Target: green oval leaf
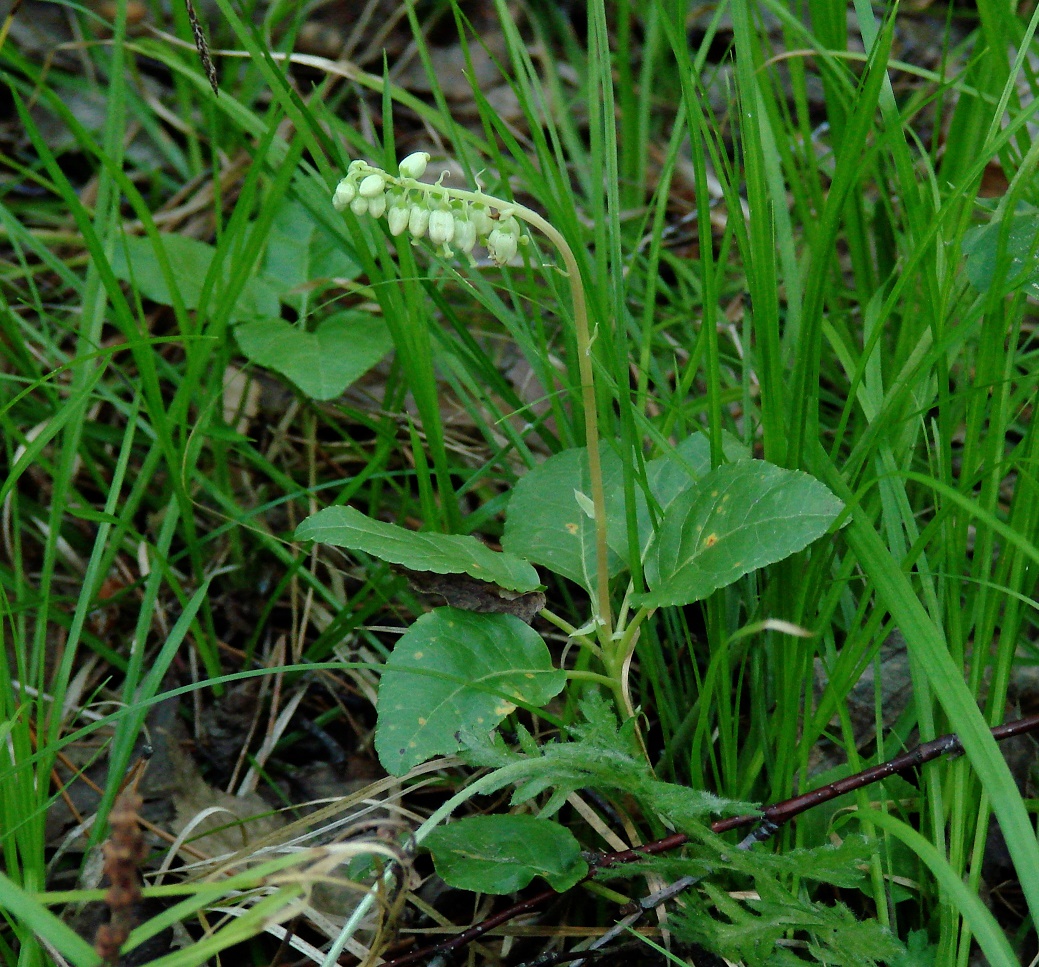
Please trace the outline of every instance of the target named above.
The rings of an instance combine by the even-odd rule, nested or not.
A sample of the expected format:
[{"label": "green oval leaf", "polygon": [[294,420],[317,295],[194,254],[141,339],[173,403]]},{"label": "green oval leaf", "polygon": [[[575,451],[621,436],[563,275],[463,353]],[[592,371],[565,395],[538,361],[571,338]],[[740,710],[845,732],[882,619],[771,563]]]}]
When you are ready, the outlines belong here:
[{"label": "green oval leaf", "polygon": [[[673,451],[646,463],[646,481],[655,504],[658,518],[669,507],[673,500],[711,470],[710,440],[706,433],[698,431],[678,444]],[[630,565],[623,487],[608,489],[606,495],[609,545],[629,567]],[[636,486],[635,497],[640,556],[644,555],[653,534],[653,521],[644,491]],[[733,435],[722,430],[722,448],[727,461],[734,462],[748,457],[747,448]]]},{"label": "green oval leaf", "polygon": [[402,775],[412,767],[439,754],[453,753],[460,747],[459,734],[466,732],[488,732],[516,708],[515,701],[541,708],[566,685],[565,672],[555,669],[543,638],[521,620],[511,615],[473,613],[453,608],[439,608],[420,617],[399,640],[383,671],[378,697],[378,720],[374,744],[381,763],[391,775]]},{"label": "green oval leaf", "polygon": [[[135,285],[143,296],[157,303],[172,305],[173,299],[162,263],[167,263],[175,286],[186,309],[199,309],[203,287],[216,251],[213,246],[189,237],[172,234],[160,234],[161,253],[148,237],[126,236],[115,247],[112,259],[112,270],[116,277]],[[268,282],[257,276],[246,280],[234,309],[234,319],[277,315],[280,310],[279,300]],[[230,276],[225,264],[225,278]]]},{"label": "green oval leaf", "polygon": [[676,498],[665,513],[647,552],[646,579],[651,591],[639,598],[642,607],[681,605],[700,600],[718,588],[726,586],[751,571],[783,559],[800,550],[824,534],[844,506],[823,484],[803,472],[787,470],[761,461],[746,460],[717,468]]},{"label": "green oval leaf", "polygon": [[[586,448],[573,448],[554,455],[522,477],[514,489],[509,502],[502,543],[506,550],[543,565],[573,581],[592,593],[596,582],[596,545],[595,524],[589,512],[591,507],[591,490]],[[605,491],[622,489],[622,472],[619,457],[604,445],[600,450]],[[611,576],[623,569],[623,561],[610,550],[608,564]]]},{"label": "green oval leaf", "polygon": [[237,326],[235,334],[242,352],[252,361],[287,377],[305,394],[314,400],[328,400],[338,396],[392,349],[392,338],[383,319],[365,312],[347,311],[324,320],[312,334],[277,317]]},{"label": "green oval leaf", "polygon": [[460,889],[498,895],[513,893],[523,888],[536,876],[542,876],[557,893],[569,889],[587,875],[588,867],[581,854],[579,843],[569,830],[553,822],[526,815],[493,815],[468,817],[434,830],[423,843],[432,853],[437,872],[447,884]]},{"label": "green oval leaf", "polygon": [[[1010,225],[1002,218],[967,233],[963,246],[966,257],[966,274],[972,285],[981,292],[987,292],[999,277],[1004,294],[1023,288],[1033,297],[1039,297],[1039,222],[1034,212],[1008,215]],[[1000,256],[1000,237],[1005,230],[1007,234],[1001,261]]]},{"label": "green oval leaf", "polygon": [[312,540],[361,551],[388,562],[400,565],[414,571],[428,571],[440,574],[463,573],[480,580],[494,583],[507,590],[526,593],[540,587],[539,575],[531,564],[511,554],[495,552],[472,536],[414,532],[394,524],[375,520],[350,507],[328,507],[309,517],[298,526],[295,534],[296,540]]}]

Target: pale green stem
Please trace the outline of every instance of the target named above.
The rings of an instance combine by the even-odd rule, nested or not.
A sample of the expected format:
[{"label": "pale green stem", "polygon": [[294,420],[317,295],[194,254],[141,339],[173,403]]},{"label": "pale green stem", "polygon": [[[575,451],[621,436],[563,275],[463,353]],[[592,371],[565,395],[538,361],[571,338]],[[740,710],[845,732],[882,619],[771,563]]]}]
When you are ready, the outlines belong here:
[{"label": "pale green stem", "polygon": [[595,672],[580,670],[565,670],[566,678],[570,681],[582,681],[605,686],[613,692],[616,688],[616,683],[614,679],[608,676]]},{"label": "pale green stem", "polygon": [[582,394],[588,462],[596,531],[597,591],[599,616],[602,622],[601,640],[607,653],[611,652],[612,617],[609,593],[608,554],[605,497],[599,449],[597,404],[594,382],[594,372],[586,298],[577,261],[565,238],[548,222],[534,211],[520,205],[514,205],[513,214],[537,228],[557,247],[564,261],[571,292]]},{"label": "pale green stem", "polygon": [[414,179],[390,177],[390,181],[407,190],[417,189],[430,195],[474,202],[514,216],[536,228],[550,240],[562,256],[571,294],[577,346],[592,502],[595,518],[597,568],[596,604],[601,627],[599,637],[607,654],[611,651],[613,624],[609,593],[608,554],[605,497],[599,449],[598,418],[587,303],[580,270],[573,252],[563,235],[537,212],[522,205],[477,192],[421,183]]},{"label": "pale green stem", "polygon": [[603,652],[593,639],[583,633],[576,627],[546,608],[539,612],[540,616],[560,630],[572,641],[580,647],[586,649],[598,659],[603,660]]},{"label": "pale green stem", "polygon": [[638,631],[642,623],[654,609],[639,608],[630,623],[624,627],[624,631],[612,656],[616,663],[616,667],[608,667],[609,674],[619,677],[624,666],[631,656],[636,644]]}]

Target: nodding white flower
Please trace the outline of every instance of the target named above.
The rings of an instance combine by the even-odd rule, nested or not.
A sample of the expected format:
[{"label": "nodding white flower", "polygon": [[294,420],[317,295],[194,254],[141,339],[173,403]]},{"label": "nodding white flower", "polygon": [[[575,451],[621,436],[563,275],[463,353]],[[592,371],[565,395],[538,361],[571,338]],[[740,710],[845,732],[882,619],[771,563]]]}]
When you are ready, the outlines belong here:
[{"label": "nodding white flower", "polygon": [[454,218],[454,227],[453,240],[458,249],[468,255],[475,245],[477,238],[476,226],[469,218],[456,214]]},{"label": "nodding white flower", "polygon": [[387,204],[386,196],[384,193],[373,197],[368,200],[368,214],[375,218],[381,217],[386,212]]},{"label": "nodding white flower", "polygon": [[478,192],[447,189],[441,185],[447,171],[435,185],[420,184],[417,180],[425,171],[431,155],[420,151],[409,154],[398,164],[399,178],[362,160],[351,161],[347,174],[336,187],[332,200],[335,208],[341,212],[348,207],[357,217],[367,214],[377,218],[386,215],[390,234],[396,237],[408,232],[415,241],[426,236],[444,258],[452,256],[451,243],[475,265],[471,252],[477,243],[486,246],[491,259],[501,267],[514,258],[521,243],[526,244],[527,240],[521,233],[520,222],[515,216],[516,208]]},{"label": "nodding white flower", "polygon": [[482,239],[486,238],[494,228],[495,226],[486,207],[482,205],[478,204],[470,207],[469,216],[469,220],[473,224],[477,238]]},{"label": "nodding white flower", "polygon": [[430,213],[428,227],[428,237],[434,245],[446,245],[454,238],[455,222],[454,217],[450,211],[439,209]]},{"label": "nodding white flower", "polygon": [[425,235],[430,219],[430,211],[420,203],[415,203],[411,208],[408,225],[408,229],[411,235],[416,239],[420,239]]},{"label": "nodding white flower", "polygon": [[343,178],[338,184],[335,190],[332,201],[335,209],[340,212],[344,211],[357,194],[357,189],[355,184],[348,178]]},{"label": "nodding white flower", "polygon": [[496,265],[502,266],[508,263],[516,254],[518,247],[518,236],[496,227],[488,236],[486,244],[490,256]]},{"label": "nodding white flower", "polygon": [[403,198],[393,204],[387,211],[387,220],[390,233],[395,237],[400,235],[408,229],[411,215],[411,210]]},{"label": "nodding white flower", "polygon": [[360,183],[358,188],[358,192],[362,197],[373,198],[383,193],[386,179],[383,173],[379,172],[367,175]]},{"label": "nodding white flower", "polygon": [[401,177],[417,179],[421,177],[425,170],[431,155],[426,152],[419,151],[408,155],[399,165],[399,173]]}]

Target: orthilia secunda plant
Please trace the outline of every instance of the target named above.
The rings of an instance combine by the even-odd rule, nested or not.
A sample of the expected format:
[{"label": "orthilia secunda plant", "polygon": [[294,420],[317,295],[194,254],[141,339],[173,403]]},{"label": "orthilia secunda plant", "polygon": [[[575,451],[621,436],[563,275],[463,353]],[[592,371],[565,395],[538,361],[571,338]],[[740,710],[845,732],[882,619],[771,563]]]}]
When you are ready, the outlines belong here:
[{"label": "orthilia secunda plant", "polygon": [[537,212],[513,201],[499,199],[480,190],[453,189],[443,184],[450,172],[444,171],[434,185],[420,181],[431,156],[423,151],[410,154],[399,164],[396,176],[363,160],[353,160],[334,192],[332,202],[337,211],[349,210],[357,217],[385,218],[391,236],[409,235],[414,240],[428,239],[440,256],[450,259],[456,250],[466,256],[471,266],[477,265],[472,253],[476,245],[484,246],[494,264],[505,267],[530,240],[521,232],[521,221],[536,228],[552,242],[562,256],[571,292],[581,385],[593,515],[595,519],[597,554],[596,622],[601,642],[608,646],[612,636],[612,619],[609,598],[605,500],[598,444],[598,423],[586,298],[577,261],[565,238]]}]

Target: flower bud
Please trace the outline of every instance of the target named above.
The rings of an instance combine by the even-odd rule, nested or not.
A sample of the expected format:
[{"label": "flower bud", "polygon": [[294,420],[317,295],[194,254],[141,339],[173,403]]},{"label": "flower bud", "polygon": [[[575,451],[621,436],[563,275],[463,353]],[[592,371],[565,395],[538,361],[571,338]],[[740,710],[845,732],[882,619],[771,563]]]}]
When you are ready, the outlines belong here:
[{"label": "flower bud", "polygon": [[499,228],[495,228],[490,234],[487,239],[486,245],[490,256],[496,265],[502,266],[506,264],[515,256],[518,246],[518,235],[506,232]]},{"label": "flower bud", "polygon": [[357,195],[351,202],[349,207],[356,216],[363,216],[368,212],[369,204],[369,200],[363,196]]},{"label": "flower bud", "polygon": [[335,209],[340,212],[344,211],[357,194],[357,189],[355,184],[348,178],[343,178],[338,184],[335,190],[332,202]]},{"label": "flower bud", "polygon": [[401,177],[417,179],[421,177],[425,170],[430,157],[429,153],[420,151],[409,154],[399,165],[399,173]]},{"label": "flower bud", "polygon": [[411,209],[408,225],[408,229],[411,235],[416,239],[420,239],[425,235],[430,219],[430,211],[420,203],[415,203]]},{"label": "flower bud", "polygon": [[481,205],[475,205],[470,208],[469,218],[474,227],[475,233],[478,239],[485,239],[495,227],[494,223],[490,217],[487,209]]},{"label": "flower bud", "polygon": [[503,214],[498,224],[498,228],[505,233],[518,236],[520,231],[520,227],[516,218],[511,214]]},{"label": "flower bud", "polygon": [[455,226],[454,217],[450,211],[440,209],[429,213],[428,236],[433,245],[445,245],[453,240]]},{"label": "flower bud", "polygon": [[454,217],[454,228],[453,239],[454,243],[460,251],[467,254],[471,252],[476,242],[477,235],[475,226],[471,220],[456,214]]},{"label": "flower bud", "polygon": [[411,212],[407,205],[401,201],[390,207],[387,212],[387,220],[390,233],[395,237],[400,235],[408,229]]},{"label": "flower bud", "polygon": [[358,192],[362,197],[373,198],[383,193],[385,184],[385,176],[381,173],[373,173],[366,176],[360,183],[358,188]]},{"label": "flower bud", "polygon": [[387,206],[387,202],[385,194],[380,195],[370,198],[368,204],[368,214],[375,218],[379,218],[385,213]]}]

